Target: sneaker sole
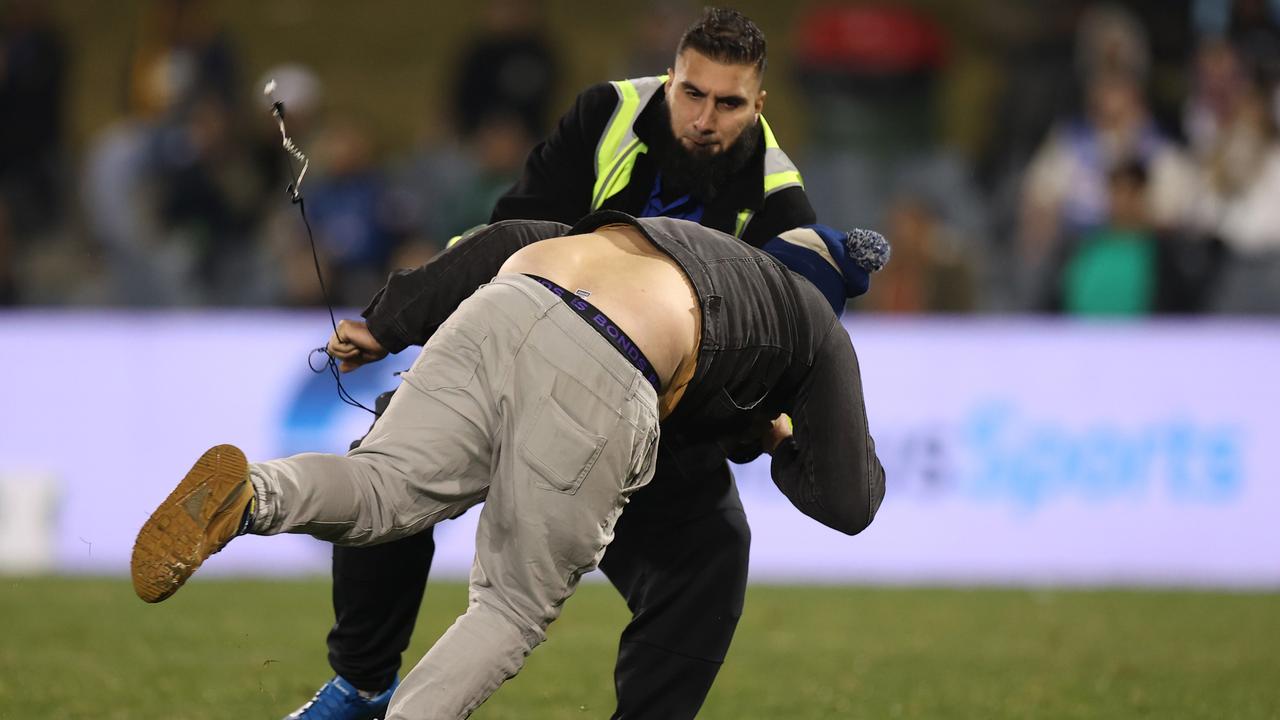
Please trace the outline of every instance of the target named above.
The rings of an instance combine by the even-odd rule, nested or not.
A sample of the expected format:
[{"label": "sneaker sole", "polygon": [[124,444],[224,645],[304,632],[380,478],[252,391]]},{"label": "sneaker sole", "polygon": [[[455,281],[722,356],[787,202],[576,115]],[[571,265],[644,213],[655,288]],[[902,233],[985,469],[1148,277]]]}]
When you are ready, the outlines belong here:
[{"label": "sneaker sole", "polygon": [[[244,507],[252,492],[248,482],[248,463],[242,451],[233,445],[219,445],[205,452],[168,497],[164,500],[140,529],[133,548],[131,563],[132,582],[137,596],[149,603],[159,602],[174,594],[206,559],[233,537]],[[216,520],[226,520],[226,511],[238,508],[228,530],[225,522],[217,522],[217,536],[225,535],[225,539],[211,538],[210,530]]]}]

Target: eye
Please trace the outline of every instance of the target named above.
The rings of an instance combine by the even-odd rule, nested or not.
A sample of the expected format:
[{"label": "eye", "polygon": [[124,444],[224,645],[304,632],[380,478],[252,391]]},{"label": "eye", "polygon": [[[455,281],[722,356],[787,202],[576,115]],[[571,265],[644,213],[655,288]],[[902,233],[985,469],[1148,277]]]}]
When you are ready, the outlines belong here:
[{"label": "eye", "polygon": [[727,110],[735,110],[742,106],[742,101],[734,100],[723,100],[719,103],[722,109]]},{"label": "eye", "polygon": [[691,89],[686,90],[686,94],[690,97],[694,99],[698,99],[703,98],[704,94],[697,90]]}]

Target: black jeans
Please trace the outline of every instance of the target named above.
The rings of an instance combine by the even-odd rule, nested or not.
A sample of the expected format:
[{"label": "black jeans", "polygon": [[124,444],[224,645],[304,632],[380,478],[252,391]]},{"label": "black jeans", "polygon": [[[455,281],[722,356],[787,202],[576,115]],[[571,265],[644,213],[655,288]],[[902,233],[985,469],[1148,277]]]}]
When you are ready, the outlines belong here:
[{"label": "black jeans", "polygon": [[[738,493],[722,451],[715,445],[685,445],[677,438],[662,437],[655,477],[648,486],[633,495],[599,567],[627,601],[633,618],[622,633],[615,673],[617,720],[693,718],[699,710],[724,659],[743,608],[747,576],[750,533]],[[333,565],[335,623],[328,636],[329,660],[334,670],[363,691],[385,690],[399,670],[413,630],[435,547],[430,530],[411,537],[367,548],[334,546]],[[379,398],[378,410],[384,409],[389,393]]]}]

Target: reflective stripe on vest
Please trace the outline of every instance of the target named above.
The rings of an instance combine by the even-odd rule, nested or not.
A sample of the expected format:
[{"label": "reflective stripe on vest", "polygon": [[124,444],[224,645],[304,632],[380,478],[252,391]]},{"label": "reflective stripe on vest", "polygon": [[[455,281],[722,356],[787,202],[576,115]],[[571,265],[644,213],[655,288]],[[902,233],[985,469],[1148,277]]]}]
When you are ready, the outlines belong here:
[{"label": "reflective stripe on vest", "polygon": [[[621,191],[629,182],[636,158],[648,148],[636,135],[634,125],[644,108],[667,80],[668,75],[610,82],[618,95],[618,104],[607,124],[596,151],[596,177],[590,211],[597,211],[606,200]],[[764,198],[780,190],[794,186],[803,187],[803,181],[798,170],[778,144],[776,138],[764,117],[760,117],[765,146],[763,189]],[[738,213],[734,234],[740,239],[755,212],[750,209],[743,209]]]},{"label": "reflective stripe on vest", "polygon": [[[766,146],[764,162],[763,195],[766,200],[773,193],[786,188],[796,186],[803,188],[803,181],[799,171],[779,145],[766,119],[761,114],[760,121]],[[741,238],[754,215],[754,211],[745,208],[738,215],[734,233],[735,237]]]},{"label": "reflective stripe on vest", "polygon": [[629,182],[636,157],[647,150],[647,146],[639,140],[634,131],[634,123],[643,109],[668,79],[665,75],[661,76],[610,82],[619,96],[618,104],[597,147],[596,156],[596,180],[593,190],[591,211],[598,210],[606,200],[621,191]]},{"label": "reflective stripe on vest", "polygon": [[768,123],[761,114],[760,119],[766,146],[764,162],[764,196],[767,197],[773,193],[786,187],[797,186],[803,187],[803,182],[799,171],[779,145]]}]

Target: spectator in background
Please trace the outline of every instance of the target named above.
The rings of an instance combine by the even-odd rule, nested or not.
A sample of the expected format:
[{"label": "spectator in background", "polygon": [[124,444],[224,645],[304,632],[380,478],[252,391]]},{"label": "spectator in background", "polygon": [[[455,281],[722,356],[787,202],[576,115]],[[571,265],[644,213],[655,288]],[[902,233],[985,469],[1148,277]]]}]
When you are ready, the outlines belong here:
[{"label": "spectator in background", "polygon": [[1201,42],[1193,59],[1191,88],[1183,109],[1183,125],[1190,149],[1197,163],[1214,168],[1214,184],[1236,185],[1245,178],[1231,176],[1241,171],[1240,162],[1258,151],[1258,134],[1255,123],[1248,118],[1253,98],[1251,78],[1239,53],[1224,37],[1209,37]]},{"label": "spectator in background", "polygon": [[1194,190],[1194,170],[1183,152],[1154,125],[1143,95],[1143,79],[1147,62],[1135,21],[1122,10],[1105,5],[1082,20],[1079,67],[1084,71],[1085,107],[1083,115],[1059,123],[1035,155],[1024,179],[1017,242],[1021,278],[1030,283],[1020,291],[1026,306],[1036,307],[1052,285],[1056,268],[1053,260],[1062,256],[1062,243],[1105,224],[1108,217],[1108,172],[1121,163],[1134,158],[1148,170],[1146,197],[1152,223],[1163,231],[1185,227]]},{"label": "spectator in background", "polygon": [[81,196],[90,240],[106,271],[105,291],[109,301],[128,304],[162,304],[174,301],[180,290],[173,275],[164,271],[170,264],[160,241],[152,195],[156,175],[153,150],[157,133],[156,123],[130,113],[104,128],[91,137],[86,155],[81,182]]},{"label": "spectator in background", "polygon": [[154,0],[143,15],[130,73],[130,100],[137,115],[159,121],[153,149],[154,199],[158,237],[170,262],[161,271],[179,283],[169,300],[180,303],[229,305],[261,302],[266,298],[255,289],[261,284],[253,281],[254,233],[265,210],[265,178],[256,164],[240,113],[242,92],[236,59],[229,33],[214,19],[212,6],[204,0]]},{"label": "spectator in background", "polygon": [[162,130],[157,157],[156,203],[163,243],[188,257],[188,266],[183,274],[190,300],[200,304],[232,305],[261,302],[266,298],[256,290],[260,284],[253,281],[256,229],[263,216],[269,196],[264,177],[259,173],[240,118],[219,94],[209,92],[192,99],[180,116],[173,118]]},{"label": "spectator in background", "polygon": [[[928,14],[911,8],[874,4],[854,6],[816,6],[798,18],[795,47],[813,148],[804,163],[806,188],[820,217],[837,226],[882,226],[900,222],[913,228],[929,226],[925,234],[937,240],[937,248],[926,248],[933,240],[922,240],[920,258],[937,254],[966,256],[985,255],[984,241],[988,236],[986,211],[967,160],[940,141],[941,118],[937,108],[939,82],[951,58],[949,36]],[[900,283],[885,281],[882,295],[857,304],[857,308],[890,308],[943,309],[933,300],[904,287],[908,276],[922,266],[896,260]],[[969,309],[976,304],[971,293],[966,300],[941,304]],[[894,206],[897,219],[885,217],[885,209]],[[900,290],[903,297],[891,299]]]},{"label": "spectator in background", "polygon": [[402,241],[396,252],[419,260],[409,265],[393,264],[397,268],[419,265],[446,246],[449,239],[478,224],[488,222],[494,203],[519,178],[525,159],[535,142],[525,118],[510,111],[494,108],[476,120],[475,128],[465,136],[439,131],[442,124],[437,103],[429,99],[421,116],[419,148],[390,168],[390,207]]},{"label": "spectator in background", "polygon": [[1251,72],[1236,49],[1223,39],[1210,39],[1203,44],[1197,54],[1194,89],[1186,105],[1186,124],[1191,150],[1197,164],[1201,189],[1196,206],[1198,226],[1205,232],[1221,238],[1235,253],[1246,256],[1280,249],[1280,203],[1276,202],[1280,168],[1280,147],[1276,142],[1271,94],[1256,72]]},{"label": "spectator in background", "polygon": [[439,131],[445,114],[436,112],[436,102],[427,103],[419,146],[406,161],[390,168],[387,211],[400,239],[393,254],[422,261],[444,248],[449,239],[476,225],[487,222],[492,205],[519,176],[525,155],[544,133],[547,105],[553,98],[558,71],[543,28],[540,3],[535,0],[490,0],[485,7],[483,29],[463,51],[454,85],[453,133]]},{"label": "spectator in background", "polygon": [[[414,267],[444,249],[449,238],[462,232],[471,225],[455,226],[458,213],[454,212],[453,197],[461,185],[469,184],[464,180],[477,174],[477,163],[471,142],[463,140],[450,132],[439,132],[432,117],[425,121],[426,129],[414,150],[389,166],[389,204],[395,226],[401,229],[402,241],[393,256],[404,253],[423,259],[418,263],[403,264],[393,261],[394,267]],[[470,224],[483,222],[485,217]]]},{"label": "spectator in background", "polygon": [[3,6],[0,16],[0,199],[8,202],[12,229],[18,239],[48,231],[59,216],[63,201],[64,103],[67,56],[61,33],[52,23],[47,6],[38,0],[16,0]]},{"label": "spectator in background", "polygon": [[227,34],[208,17],[207,5],[199,0],[154,0],[143,13],[130,71],[125,117],[93,138],[85,170],[84,193],[87,219],[111,273],[110,299],[128,304],[173,305],[255,301],[242,272],[248,239],[259,219],[263,184],[247,151],[238,120],[237,79]]},{"label": "spectator in background", "polygon": [[1270,85],[1280,80],[1280,3],[1275,0],[1192,0],[1192,14],[1194,29],[1201,37],[1226,39],[1236,48],[1247,64],[1259,72],[1264,83]]},{"label": "spectator in background", "polygon": [[1075,49],[1076,70],[1083,79],[1095,78],[1111,72],[1124,72],[1141,79],[1148,78],[1152,60],[1147,30],[1139,18],[1132,11],[1114,3],[1094,3],[1080,15],[1076,34]]},{"label": "spectator in background", "polygon": [[204,0],[152,0],[140,16],[140,25],[129,67],[128,106],[131,113],[144,118],[159,119],[184,111],[188,105],[209,95],[234,108],[238,96],[238,72],[229,34],[213,19],[209,4]]},{"label": "spectator in background", "polygon": [[[363,302],[384,284],[391,254],[398,239],[389,199],[386,175],[378,165],[372,141],[363,127],[354,118],[330,118],[318,132],[312,156],[313,162],[307,181],[308,211],[332,303],[350,305]],[[294,259],[302,265],[311,266],[308,242],[297,228],[293,244],[307,260]],[[287,299],[292,304],[315,304],[318,299],[318,282],[315,291]]]},{"label": "spectator in background", "polygon": [[469,138],[491,117],[510,115],[519,118],[530,138],[545,135],[549,103],[553,100],[558,77],[558,69],[542,24],[542,8],[539,0],[488,0],[484,12],[484,28],[464,50],[454,88],[454,112],[457,131],[464,138]]},{"label": "spectator in background", "polygon": [[982,3],[976,22],[981,41],[991,52],[990,60],[997,63],[1000,86],[993,112],[989,114],[979,167],[979,175],[984,185],[999,199],[1010,194],[1005,188],[1014,184],[1055,120],[1073,112],[1072,99],[1078,96],[1079,75],[1074,66],[1075,35],[1081,8],[1078,0],[1047,0],[1033,5],[1020,0],[990,0]]},{"label": "spectator in background", "polygon": [[975,174],[984,192],[990,237],[983,267],[983,294],[987,308],[1007,310],[1019,308],[1020,301],[1015,292],[1020,267],[1015,261],[1013,242],[1019,211],[1019,196],[1028,162],[1044,140],[1055,119],[1070,115],[1080,94],[1074,57],[1076,30],[1083,7],[1078,0],[1046,0],[1033,4],[1018,0],[987,0],[979,5],[975,20],[979,40],[988,53],[997,87],[992,110],[984,114],[985,126]]},{"label": "spectator in background", "polygon": [[527,132],[527,126],[515,115],[500,113],[484,118],[469,141],[469,150],[474,163],[470,173],[456,178],[452,191],[446,194],[450,201],[441,217],[453,231],[450,236],[456,235],[473,226],[486,223],[496,202],[519,179],[526,156],[535,140]]},{"label": "spectator in background", "polygon": [[955,235],[954,231],[944,220],[936,205],[919,194],[900,193],[890,204],[885,225],[887,237],[893,238],[893,260],[880,273],[875,284],[864,297],[856,301],[857,310],[892,313],[946,313],[975,311],[978,299],[977,279],[981,258],[975,256],[971,243]]},{"label": "spectator in background", "polygon": [[1223,38],[1208,38],[1201,44],[1196,57],[1193,89],[1185,108],[1187,133],[1198,170],[1199,188],[1194,207],[1197,230],[1223,243],[1228,255],[1213,305],[1216,310],[1233,312],[1280,311],[1280,193],[1280,145],[1277,141],[1273,100],[1276,92],[1264,82],[1264,75],[1247,61],[1240,51]]},{"label": "spectator in background", "polygon": [[1125,71],[1107,71],[1090,78],[1087,88],[1088,100],[1085,116],[1058,124],[1031,162],[1023,189],[1023,213],[1020,240],[1024,256],[1032,260],[1042,259],[1061,237],[1102,223],[1107,215],[1107,169],[1130,157],[1140,158],[1151,170],[1154,194],[1150,198],[1158,221],[1175,227],[1183,218],[1185,203],[1190,197],[1191,166],[1179,148],[1150,123],[1138,78]]},{"label": "spectator in background", "polygon": [[66,156],[64,116],[68,59],[62,30],[53,23],[47,5],[39,0],[15,0],[0,4],[0,305],[63,301],[85,263],[83,243],[77,243],[67,219],[69,173]]},{"label": "spectator in background", "polygon": [[[1188,3],[1163,0],[1124,0],[1120,2],[1080,2],[1075,3],[1081,7],[1075,34],[1073,60],[1079,81],[1070,84],[1076,92],[1091,78],[1103,73],[1119,70],[1130,72],[1139,79],[1144,103],[1153,124],[1167,137],[1179,141],[1181,113],[1186,91],[1187,48],[1194,45]],[[1076,101],[1085,96],[1076,93]]]},{"label": "spectator in background", "polygon": [[1067,256],[1060,272],[1057,304],[1061,310],[1074,315],[1143,315],[1151,313],[1156,307],[1157,265],[1156,257],[1158,241],[1149,222],[1146,201],[1148,178],[1146,169],[1139,160],[1122,163],[1108,173],[1107,217],[1104,223],[1084,230],[1081,236],[1064,243]]},{"label": "spectator in background", "polygon": [[445,247],[449,239],[476,225],[486,223],[497,200],[519,177],[526,156],[534,143],[522,119],[512,114],[499,112],[482,119],[474,132],[465,139],[453,136],[443,139],[430,132],[431,120],[427,120],[428,129],[420,147],[404,162],[394,167],[391,173],[392,210],[405,247],[395,250],[420,260],[409,265],[393,264],[396,268],[417,266]]},{"label": "spectator in background", "polygon": [[1218,265],[1216,248],[1193,235],[1171,231],[1153,223],[1147,198],[1149,179],[1146,167],[1138,160],[1127,160],[1108,171],[1107,221],[1063,242],[1055,267],[1056,276],[1045,300],[1046,309],[1081,316],[1140,316],[1152,314],[1200,312],[1204,309]]}]

